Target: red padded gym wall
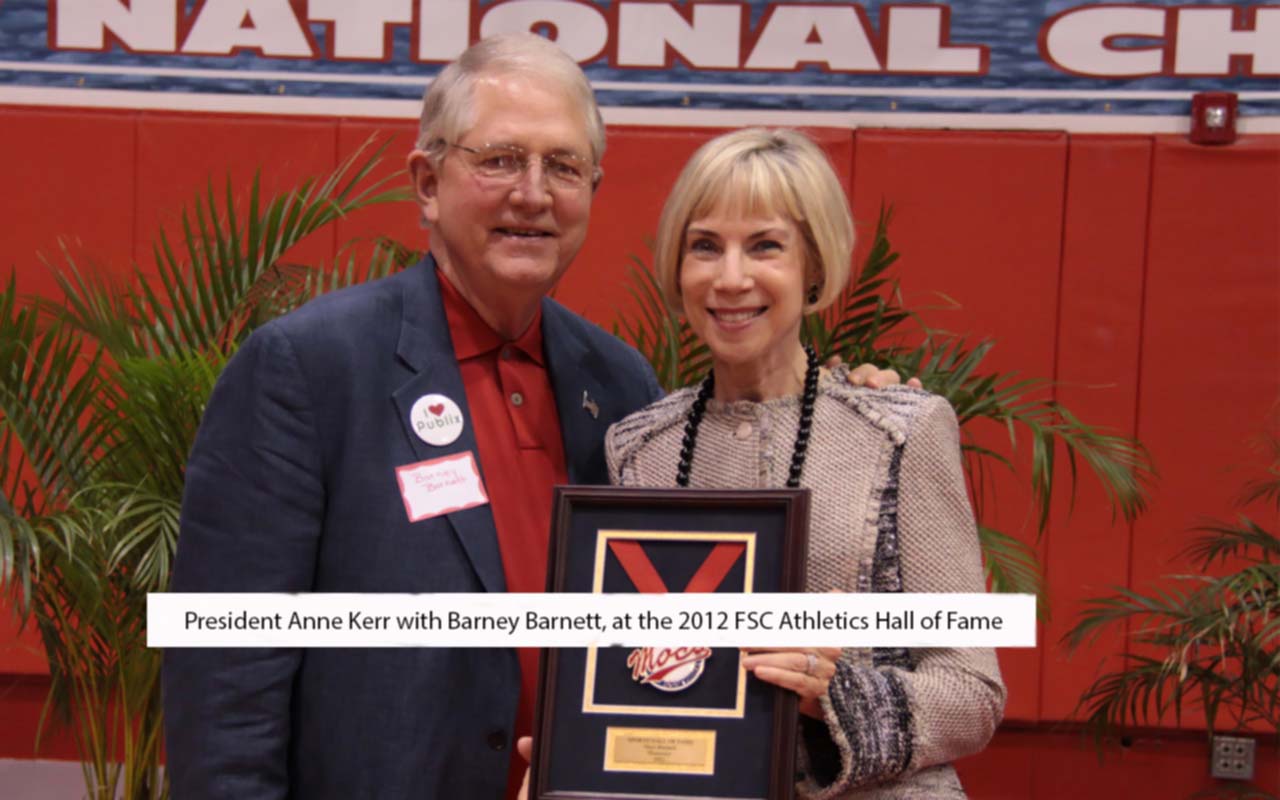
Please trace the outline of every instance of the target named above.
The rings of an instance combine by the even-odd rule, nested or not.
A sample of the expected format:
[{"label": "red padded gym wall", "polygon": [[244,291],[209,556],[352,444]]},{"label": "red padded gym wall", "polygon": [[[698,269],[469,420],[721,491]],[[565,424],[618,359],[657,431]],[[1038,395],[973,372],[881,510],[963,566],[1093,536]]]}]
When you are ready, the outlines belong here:
[{"label": "red padded gym wall", "polygon": [[[1149,446],[1162,474],[1149,511],[1135,525],[1130,586],[1147,589],[1165,575],[1187,572],[1187,562],[1177,556],[1190,539],[1186,531],[1211,519],[1234,521],[1245,480],[1258,477],[1259,462],[1266,463],[1255,447],[1266,430],[1276,435],[1280,415],[1280,225],[1280,153],[1273,139],[1244,140],[1228,148],[1197,147],[1177,137],[1155,138],[1139,389],[1137,435]],[[1260,503],[1249,511],[1271,531],[1279,520]],[[1201,725],[1198,715],[1183,718],[1184,727]]]},{"label": "red padded gym wall", "polygon": [[[332,171],[338,162],[337,127],[332,120],[299,120],[253,117],[144,114],[138,121],[137,185],[135,226],[135,255],[143,265],[151,262],[150,249],[162,227],[172,236],[181,230],[181,210],[192,203],[195,194],[211,187],[218,205],[224,206],[228,176],[244,198],[256,172],[260,171],[264,196],[285,189],[310,176],[322,176]],[[328,229],[302,243],[288,258],[304,263],[318,263],[332,259],[336,230]]]},{"label": "red padded gym wall", "polygon": [[1280,386],[1280,150],[1274,138],[1247,139],[1225,148],[1196,147],[1177,137],[1156,137],[1153,165],[1147,284],[1142,341],[1138,433],[1150,447],[1163,472],[1150,511],[1136,525],[1133,582],[1140,586],[1178,568],[1174,558],[1186,539],[1180,533],[1210,517],[1233,518],[1245,473],[1242,468],[1260,460],[1248,447],[1271,424],[1274,431]]},{"label": "red padded gym wall", "polygon": [[585,245],[556,290],[556,299],[608,328],[621,309],[632,310],[636,307],[628,292],[628,271],[634,257],[653,267],[651,245],[665,196],[688,157],[705,141],[717,132],[659,128],[649,129],[617,128],[610,131],[604,162],[604,176],[593,202],[590,230]]},{"label": "red padded gym wall", "polygon": [[[363,148],[363,154],[371,154],[373,149],[385,145],[383,156],[370,179],[386,179],[383,190],[408,189],[409,183],[406,171],[406,161],[416,139],[417,124],[412,121],[339,120],[337,124],[337,148],[335,165]],[[335,228],[335,247],[352,244],[352,251],[338,254],[343,265],[349,256],[355,256],[357,266],[365,263],[364,256],[371,251],[373,242],[380,237],[386,237],[411,247],[425,249],[427,245],[426,233],[419,223],[419,215],[412,203],[398,203],[369,208],[339,221]]]},{"label": "red padded gym wall", "polygon": [[[907,306],[926,309],[923,318],[933,328],[971,336],[972,345],[990,337],[998,343],[988,359],[986,370],[1016,370],[1023,375],[1053,376],[1067,137],[1058,133],[886,131],[857,131],[853,210],[864,239],[869,239],[882,204],[892,205],[894,215],[888,236],[901,258],[897,269]],[[1035,539],[1027,479],[997,470],[991,475],[990,495],[999,501],[987,510],[987,523],[1034,545]],[[1038,688],[1039,654],[1038,650],[1004,650],[1000,655],[1010,693],[1006,717],[1020,720],[1039,720]],[[1009,449],[1005,430],[988,425],[979,429],[978,444],[1008,453]],[[1029,452],[1025,447],[1014,458],[1019,461]]]},{"label": "red padded gym wall", "polygon": [[[1138,364],[1150,181],[1151,141],[1140,137],[1072,136],[1069,146],[1057,336],[1056,399],[1083,419],[1131,437],[1135,432]],[[1068,658],[1059,642],[1082,609],[1084,600],[1128,583],[1131,525],[1113,516],[1103,489],[1090,477],[1082,478],[1073,508],[1065,492],[1056,501],[1045,550],[1045,583],[1052,601],[1052,615],[1043,627],[1040,702],[1045,719],[1066,719],[1074,709],[1078,696],[1092,683],[1104,658],[1124,652],[1120,633],[1106,634]]]},{"label": "red padded gym wall", "polygon": [[[0,108],[0,171],[8,187],[0,196],[0,252],[5,280],[14,270],[21,288],[47,297],[56,293],[56,285],[41,264],[39,254],[57,258],[61,238],[72,254],[97,266],[125,261],[132,257],[133,239],[136,133],[136,114],[129,112],[101,112]],[[17,625],[5,603],[0,606],[0,668],[0,757],[30,758],[36,756],[35,735],[48,687],[47,666],[34,625],[19,637]],[[40,752],[43,757],[74,758],[76,753],[68,735],[48,735]]]},{"label": "red padded gym wall", "polygon": [[37,254],[55,255],[59,238],[66,238],[74,251],[81,251],[76,242],[85,244],[84,253],[104,263],[125,261],[133,255],[135,210],[137,113],[130,112],[87,112],[74,109],[57,110],[0,108],[0,174],[5,177],[6,191],[0,194],[0,257],[5,268],[17,268],[21,285],[38,294],[51,294],[57,287],[40,266]]},{"label": "red padded gym wall", "polygon": [[[1045,724],[1029,727],[1009,723],[985,752],[958,765],[972,796],[984,798],[1178,798],[1216,785],[1209,777],[1203,732],[1142,729],[1101,761],[1081,734],[1055,732],[1050,721],[1069,717],[1081,692],[1100,671],[1103,657],[1121,652],[1126,645],[1119,635],[1108,635],[1067,661],[1057,643],[1087,598],[1108,594],[1118,585],[1142,589],[1185,566],[1172,558],[1187,541],[1180,532],[1212,515],[1229,516],[1245,472],[1231,467],[1261,461],[1243,446],[1266,425],[1274,432],[1280,358],[1280,139],[1254,136],[1227,148],[1194,147],[1180,137],[1072,137],[1069,149],[1057,353],[1058,398],[1085,419],[1138,435],[1151,449],[1161,476],[1154,486],[1150,510],[1133,526],[1112,522],[1100,491],[1086,481],[1069,520],[1058,503],[1046,549],[1046,572],[1054,615],[1042,630],[1041,708]],[[1277,790],[1276,746],[1265,738],[1259,744],[1257,780],[1265,790]],[[1273,531],[1278,521],[1259,507],[1253,509]],[[1183,727],[1195,727],[1197,716],[1184,716]]]}]

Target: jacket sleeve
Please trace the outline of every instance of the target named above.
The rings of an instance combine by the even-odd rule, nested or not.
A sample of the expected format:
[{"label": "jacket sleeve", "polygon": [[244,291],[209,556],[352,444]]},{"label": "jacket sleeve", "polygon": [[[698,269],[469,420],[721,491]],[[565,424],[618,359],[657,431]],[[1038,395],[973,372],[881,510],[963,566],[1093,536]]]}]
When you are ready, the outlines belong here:
[{"label": "jacket sleeve", "polygon": [[[987,744],[1003,714],[1005,690],[993,649],[913,649],[896,658],[879,652],[872,665],[856,664],[847,657],[839,663],[823,704],[827,726],[806,724],[805,741],[813,742],[825,732],[835,747],[809,747],[813,763],[804,794],[812,798],[836,798],[852,787],[891,780],[980,751]],[[956,417],[941,397],[930,397],[921,404],[896,463],[897,539],[903,592],[973,593],[986,591],[976,527],[965,487]]]},{"label": "jacket sleeve", "polygon": [[[171,590],[178,592],[300,592],[312,587],[324,506],[322,467],[310,394],[295,354],[280,327],[272,323],[253,334],[224,370],[213,392],[187,466],[180,532]],[[171,649],[164,654],[163,684],[168,774],[175,800],[206,798],[285,798],[288,794],[288,757],[292,688],[301,657],[298,649],[257,648],[253,649]]]}]

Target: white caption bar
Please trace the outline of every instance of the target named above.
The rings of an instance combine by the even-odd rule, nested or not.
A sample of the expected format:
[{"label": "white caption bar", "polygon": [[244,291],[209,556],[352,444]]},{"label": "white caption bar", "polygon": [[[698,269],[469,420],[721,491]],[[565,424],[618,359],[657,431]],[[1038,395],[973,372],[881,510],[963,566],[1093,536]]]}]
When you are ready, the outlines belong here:
[{"label": "white caption bar", "polygon": [[1036,643],[1035,598],[1031,595],[987,594],[610,594],[199,594],[169,593],[148,596],[148,646],[155,647],[533,647],[636,646],[1034,647]]}]

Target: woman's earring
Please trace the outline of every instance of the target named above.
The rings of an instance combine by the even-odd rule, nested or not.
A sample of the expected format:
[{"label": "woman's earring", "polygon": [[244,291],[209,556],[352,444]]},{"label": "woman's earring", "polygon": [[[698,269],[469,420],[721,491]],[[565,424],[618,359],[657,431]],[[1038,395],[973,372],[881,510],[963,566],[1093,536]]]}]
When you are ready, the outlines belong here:
[{"label": "woman's earring", "polygon": [[820,295],[820,289],[819,285],[815,283],[809,287],[806,299],[809,305],[813,305],[817,303]]}]

